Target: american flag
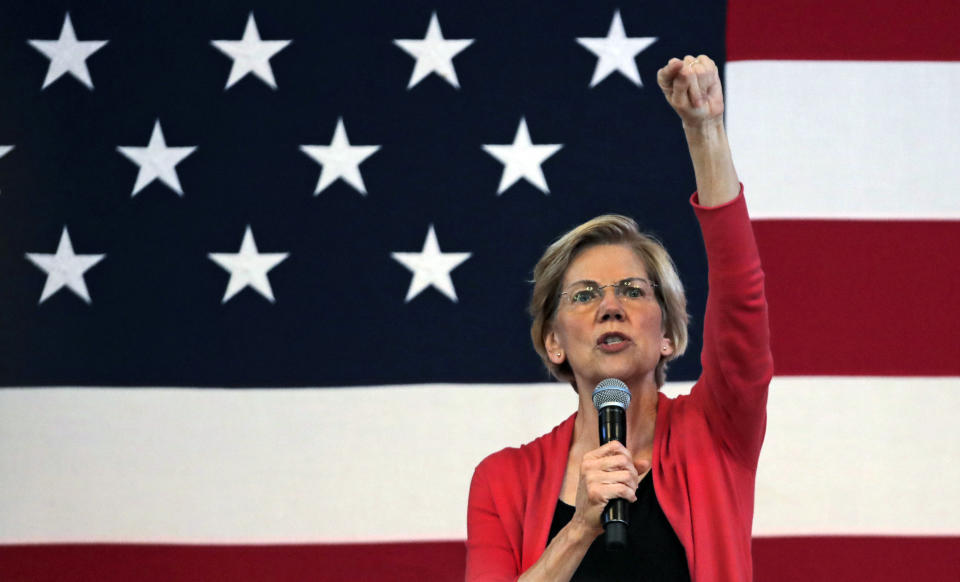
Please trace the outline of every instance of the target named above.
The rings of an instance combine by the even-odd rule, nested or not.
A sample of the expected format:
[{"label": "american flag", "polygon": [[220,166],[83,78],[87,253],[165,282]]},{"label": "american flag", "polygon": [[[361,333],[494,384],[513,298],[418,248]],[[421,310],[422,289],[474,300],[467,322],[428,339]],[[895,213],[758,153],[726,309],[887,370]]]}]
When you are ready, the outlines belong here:
[{"label": "american flag", "polygon": [[707,265],[688,199],[695,186],[680,126],[656,85],[655,72],[672,56],[707,53],[723,67],[728,128],[767,274],[777,376],[771,386],[769,427],[758,476],[754,550],[757,580],[956,580],[960,573],[960,438],[952,415],[960,406],[960,229],[959,114],[952,97],[960,91],[960,7],[943,0],[906,12],[901,3],[803,0],[782,5],[759,2],[512,3],[130,2],[4,4],[0,9],[0,432],[0,580],[453,580],[462,578],[467,487],[473,467],[487,453],[543,434],[576,408],[571,389],[549,381],[530,345],[526,309],[532,265],[553,237],[598,213],[628,213],[663,240],[678,265],[690,301],[692,345],[670,369],[667,392],[683,392],[698,375]]}]

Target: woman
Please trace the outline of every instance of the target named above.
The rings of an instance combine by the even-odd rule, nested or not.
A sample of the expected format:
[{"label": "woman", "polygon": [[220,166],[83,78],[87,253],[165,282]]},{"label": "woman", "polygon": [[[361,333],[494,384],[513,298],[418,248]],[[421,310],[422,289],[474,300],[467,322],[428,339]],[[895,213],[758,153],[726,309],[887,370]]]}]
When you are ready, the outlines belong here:
[{"label": "woman", "polygon": [[[471,485],[468,515],[467,580],[681,580],[734,582],[753,579],[750,547],[756,465],[765,430],[767,390],[772,371],[763,277],[749,220],[722,123],[723,99],[717,66],[706,56],[672,59],[658,74],[658,84],[682,121],[696,175],[697,191],[691,199],[707,249],[710,288],[704,324],[703,372],[689,395],[670,400],[658,391],[665,380],[666,363],[683,352],[687,341],[685,297],[672,263],[658,242],[638,232],[632,220],[617,216],[602,216],[578,227],[551,245],[535,269],[532,336],[535,347],[554,376],[571,382],[580,397],[578,411],[551,432],[518,449],[508,448],[489,456],[477,468]],[[597,413],[590,398],[594,385],[608,377],[623,379],[633,395],[627,411],[627,443],[599,446]],[[608,500],[621,497],[630,501],[630,548],[620,556],[604,551],[600,515]]]}]

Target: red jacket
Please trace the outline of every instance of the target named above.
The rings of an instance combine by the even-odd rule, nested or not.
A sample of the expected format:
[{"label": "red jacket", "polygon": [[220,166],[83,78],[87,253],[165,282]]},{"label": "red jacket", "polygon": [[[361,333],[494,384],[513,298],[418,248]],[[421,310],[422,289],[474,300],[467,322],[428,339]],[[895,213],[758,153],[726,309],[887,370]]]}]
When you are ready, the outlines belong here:
[{"label": "red jacket", "polygon": [[[705,317],[702,374],[689,395],[672,399],[659,394],[651,469],[658,501],[685,550],[693,582],[732,582],[752,580],[751,537],[756,467],[765,430],[767,390],[773,369],[762,271],[742,192],[734,201],[715,208],[700,207],[695,193],[691,199],[703,233],[709,266],[709,292]],[[471,485],[468,507],[467,581],[514,580],[537,561],[544,550],[564,474],[575,420],[575,414],[547,434],[519,448],[507,448],[489,456],[477,466]]]}]

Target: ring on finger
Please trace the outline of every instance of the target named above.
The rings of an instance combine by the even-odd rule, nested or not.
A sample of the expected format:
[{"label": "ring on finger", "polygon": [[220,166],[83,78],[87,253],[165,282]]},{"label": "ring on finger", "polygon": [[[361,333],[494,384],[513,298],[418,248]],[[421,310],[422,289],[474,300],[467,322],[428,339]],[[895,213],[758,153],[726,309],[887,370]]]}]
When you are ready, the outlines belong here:
[{"label": "ring on finger", "polygon": [[694,65],[699,63],[698,59],[695,59],[688,63],[688,66],[692,67]]}]

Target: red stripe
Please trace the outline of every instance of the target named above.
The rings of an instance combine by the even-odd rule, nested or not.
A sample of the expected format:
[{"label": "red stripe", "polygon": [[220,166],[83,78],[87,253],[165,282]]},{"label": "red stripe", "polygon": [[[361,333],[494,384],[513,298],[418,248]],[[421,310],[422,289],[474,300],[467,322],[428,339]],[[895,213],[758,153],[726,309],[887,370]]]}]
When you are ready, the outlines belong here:
[{"label": "red stripe", "polygon": [[[44,545],[0,546],[0,580],[32,582],[127,581],[149,582],[229,580],[233,582],[338,581],[453,582],[463,580],[465,553],[463,542],[429,542],[400,544],[254,546],[98,545]],[[922,580],[926,582],[956,582],[960,577],[960,537],[938,538],[899,538],[816,537],[810,538],[759,538],[754,541],[755,582],[807,582],[813,580],[840,582]]]},{"label": "red stripe", "polygon": [[129,544],[73,544],[0,546],[0,580],[7,582],[171,582],[206,582],[216,580],[235,582],[372,581],[423,582],[462,581],[465,565],[465,548],[463,542],[424,542],[411,543],[336,545],[232,546],[137,545]]},{"label": "red stripe", "polygon": [[915,4],[894,0],[792,0],[788,2],[771,2],[767,0],[737,0],[728,3],[727,60],[916,60],[929,61],[960,60],[960,43],[957,39],[957,32],[960,28],[960,3],[956,0],[928,0]]},{"label": "red stripe", "polygon": [[884,221],[803,221],[772,220],[753,222],[766,276],[775,367],[777,375],[859,375],[960,376],[960,259],[960,222]]},{"label": "red stripe", "polygon": [[822,580],[833,582],[888,582],[900,581],[955,582],[960,579],[960,538],[844,537],[805,537],[801,538],[755,538],[753,543],[755,582],[806,582]]}]

